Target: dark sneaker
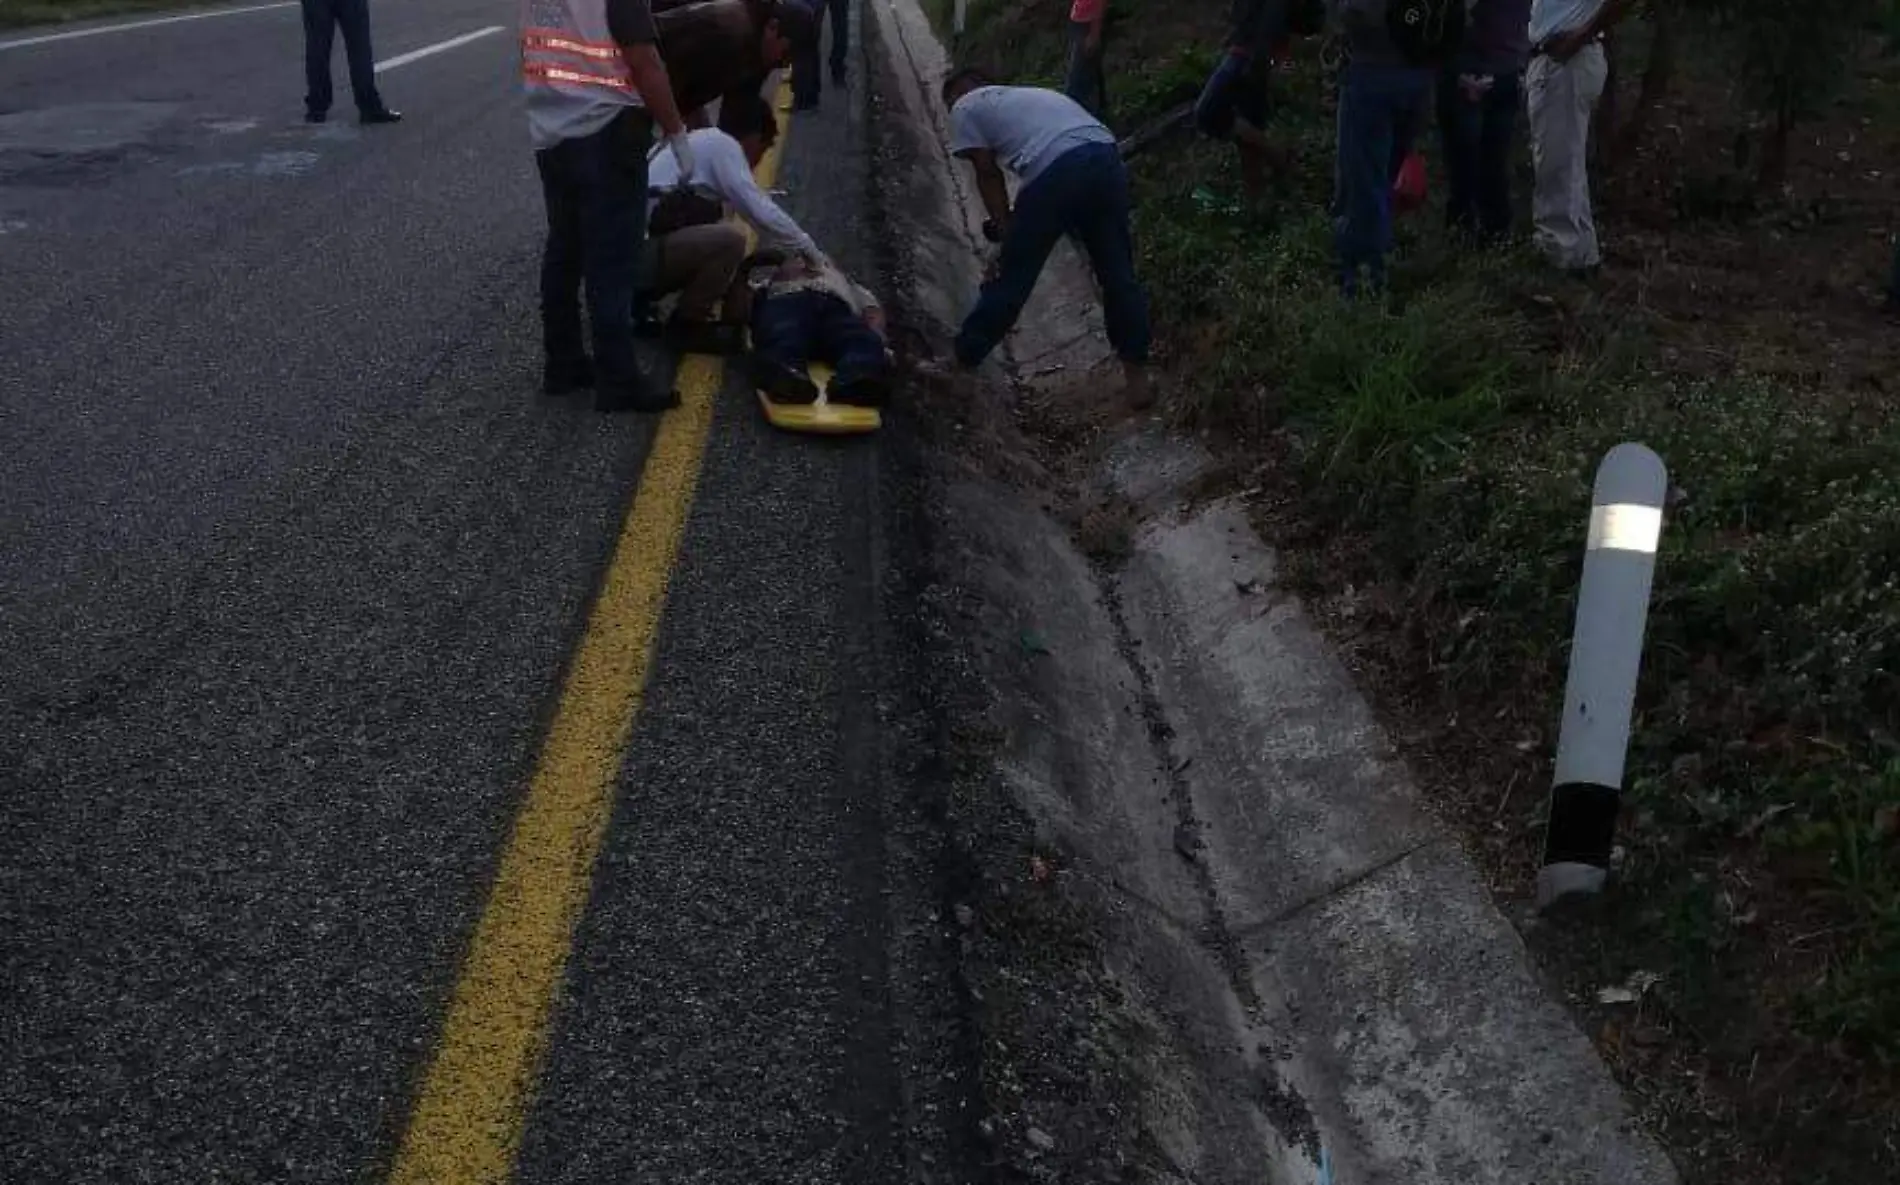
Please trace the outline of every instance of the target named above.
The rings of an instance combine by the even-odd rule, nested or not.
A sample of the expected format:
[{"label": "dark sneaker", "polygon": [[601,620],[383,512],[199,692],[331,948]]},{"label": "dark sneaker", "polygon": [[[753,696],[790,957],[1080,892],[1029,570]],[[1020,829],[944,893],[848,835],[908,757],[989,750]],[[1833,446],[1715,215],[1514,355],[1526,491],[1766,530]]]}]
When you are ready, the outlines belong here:
[{"label": "dark sneaker", "polygon": [[752,361],[754,383],[773,403],[788,404],[813,404],[819,396],[816,386],[808,376],[767,360],[754,357]]},{"label": "dark sneaker", "polygon": [[317,124],[321,124],[326,122],[327,118],[327,112],[315,110],[307,110],[304,118],[306,123]]},{"label": "dark sneaker", "polygon": [[844,62],[834,62],[831,66],[830,74],[833,85],[840,87],[845,85],[847,78],[847,70]]},{"label": "dark sneaker", "polygon": [[548,362],[544,364],[543,392],[549,396],[562,396],[593,387],[595,381],[591,361],[584,357],[573,362],[563,363]]},{"label": "dark sneaker", "polygon": [[844,382],[834,382],[830,388],[828,398],[830,402],[838,404],[882,409],[888,403],[890,391],[888,380],[877,376],[867,376]]},{"label": "dark sneaker", "polygon": [[597,385],[595,400],[595,411],[605,414],[628,412],[654,414],[677,408],[681,403],[677,392],[669,389],[657,394],[645,380]]},{"label": "dark sneaker", "polygon": [[395,124],[402,120],[402,113],[385,108],[361,113],[358,121],[364,125],[374,125]]},{"label": "dark sneaker", "polygon": [[674,316],[666,322],[665,337],[668,345],[677,352],[725,356],[741,352],[745,346],[744,332],[741,326],[716,320],[692,320]]}]

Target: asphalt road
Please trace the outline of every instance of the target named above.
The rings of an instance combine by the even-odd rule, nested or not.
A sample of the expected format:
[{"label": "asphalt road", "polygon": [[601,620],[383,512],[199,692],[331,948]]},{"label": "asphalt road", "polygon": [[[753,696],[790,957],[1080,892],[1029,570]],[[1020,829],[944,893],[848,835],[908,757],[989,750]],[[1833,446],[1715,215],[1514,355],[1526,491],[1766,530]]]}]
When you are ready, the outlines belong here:
[{"label": "asphalt road", "polygon": [[[387,61],[495,25],[498,31],[387,70],[382,90],[408,120],[392,129],[354,126],[339,48],[332,124],[301,123],[300,19],[294,6],[8,48],[0,37],[0,1067],[0,1182],[372,1181],[389,1166],[588,610],[651,444],[654,422],[540,396],[535,278],[542,215],[513,77],[515,6],[495,0],[407,0],[374,9],[377,56]],[[862,1182],[902,1179],[876,683],[880,444],[775,436],[732,383],[720,398],[611,822],[558,1003],[518,1165],[522,1181]],[[863,105],[828,92],[825,109],[794,124],[780,180],[805,225],[866,277]]]}]

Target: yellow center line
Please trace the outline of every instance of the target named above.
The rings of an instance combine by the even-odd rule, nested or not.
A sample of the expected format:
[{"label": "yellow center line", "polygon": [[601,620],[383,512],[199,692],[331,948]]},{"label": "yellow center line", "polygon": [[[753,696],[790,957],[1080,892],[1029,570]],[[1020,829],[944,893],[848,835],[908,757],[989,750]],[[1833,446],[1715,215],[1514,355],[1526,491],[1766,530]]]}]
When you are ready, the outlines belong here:
[{"label": "yellow center line", "polygon": [[[501,1185],[511,1174],[548,1039],[553,1004],[611,813],[621,762],[642,699],[670,574],[683,534],[724,372],[717,358],[691,354],[682,360],[677,377],[683,406],[662,419],[558,702],[557,709],[457,982],[442,1033],[391,1169],[391,1185]],[[783,133],[754,171],[762,187],[773,184],[784,143]]]}]

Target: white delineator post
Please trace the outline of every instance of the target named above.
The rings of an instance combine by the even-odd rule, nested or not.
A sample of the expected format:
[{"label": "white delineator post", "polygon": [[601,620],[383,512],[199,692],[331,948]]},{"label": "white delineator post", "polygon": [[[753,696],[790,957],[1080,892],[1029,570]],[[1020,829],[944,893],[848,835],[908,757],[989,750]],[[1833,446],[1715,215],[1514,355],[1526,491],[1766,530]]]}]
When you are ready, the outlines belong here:
[{"label": "white delineator post", "polygon": [[1554,787],[1543,862],[1537,881],[1537,903],[1540,911],[1568,897],[1595,895],[1605,886],[1610,866],[1668,480],[1664,463],[1651,449],[1626,442],[1609,451],[1597,471],[1571,649],[1569,673],[1554,772]]},{"label": "white delineator post", "polygon": [[965,29],[968,4],[968,0],[955,0],[953,23],[953,31],[956,36],[961,36]]}]

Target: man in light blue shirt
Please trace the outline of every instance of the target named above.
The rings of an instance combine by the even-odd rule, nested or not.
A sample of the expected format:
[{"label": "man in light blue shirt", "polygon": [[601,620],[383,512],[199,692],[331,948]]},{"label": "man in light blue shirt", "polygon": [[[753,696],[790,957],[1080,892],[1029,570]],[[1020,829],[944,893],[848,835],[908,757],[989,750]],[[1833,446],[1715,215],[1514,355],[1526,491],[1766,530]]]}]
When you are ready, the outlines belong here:
[{"label": "man in light blue shirt", "polygon": [[[1151,343],[1147,303],[1134,271],[1129,181],[1113,134],[1079,104],[1060,92],[1040,88],[991,85],[977,70],[954,71],[943,85],[943,100],[950,113],[950,152],[970,162],[989,221],[985,230],[1002,244],[994,275],[985,282],[955,341],[956,362],[969,369],[979,364],[998,346],[1019,318],[1056,243],[1067,235],[1076,238],[1086,251],[1102,291],[1108,337],[1127,374],[1134,403],[1148,402],[1145,368]],[[1012,211],[1003,168],[1017,176],[1022,184]]]},{"label": "man in light blue shirt", "polygon": [[1601,253],[1591,206],[1587,165],[1589,134],[1594,112],[1607,84],[1608,65],[1601,37],[1633,8],[1633,0],[1533,0],[1529,29],[1533,55],[1526,78],[1535,178],[1533,202],[1534,242],[1547,259],[1574,275],[1590,275],[1601,263]]}]

